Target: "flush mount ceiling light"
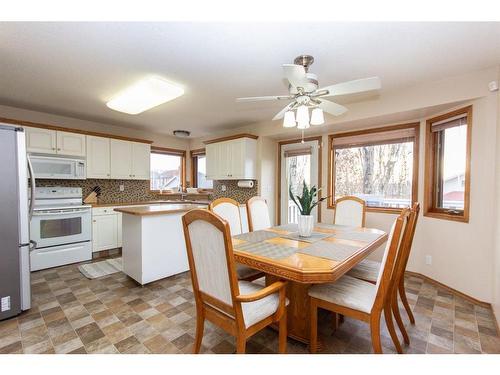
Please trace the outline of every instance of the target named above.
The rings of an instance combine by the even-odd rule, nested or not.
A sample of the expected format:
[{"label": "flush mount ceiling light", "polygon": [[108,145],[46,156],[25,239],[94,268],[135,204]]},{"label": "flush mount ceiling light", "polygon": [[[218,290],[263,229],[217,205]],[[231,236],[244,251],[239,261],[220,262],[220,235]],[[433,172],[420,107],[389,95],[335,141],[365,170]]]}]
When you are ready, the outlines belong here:
[{"label": "flush mount ceiling light", "polygon": [[185,130],[174,130],[173,133],[174,136],[181,138],[186,138],[190,136],[190,132]]},{"label": "flush mount ceiling light", "polygon": [[106,104],[111,109],[129,114],[138,114],[147,110],[174,99],[184,94],[184,89],[178,85],[167,81],[157,77],[148,77],[132,85],[117,95]]}]

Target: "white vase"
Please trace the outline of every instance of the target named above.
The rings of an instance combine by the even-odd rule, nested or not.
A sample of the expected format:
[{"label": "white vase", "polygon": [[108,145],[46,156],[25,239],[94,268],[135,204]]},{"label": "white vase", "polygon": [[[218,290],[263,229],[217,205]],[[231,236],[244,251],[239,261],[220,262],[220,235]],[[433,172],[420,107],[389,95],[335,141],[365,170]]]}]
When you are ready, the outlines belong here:
[{"label": "white vase", "polygon": [[298,228],[299,236],[302,237],[310,237],[312,233],[314,224],[314,217],[311,215],[299,215],[298,220]]}]

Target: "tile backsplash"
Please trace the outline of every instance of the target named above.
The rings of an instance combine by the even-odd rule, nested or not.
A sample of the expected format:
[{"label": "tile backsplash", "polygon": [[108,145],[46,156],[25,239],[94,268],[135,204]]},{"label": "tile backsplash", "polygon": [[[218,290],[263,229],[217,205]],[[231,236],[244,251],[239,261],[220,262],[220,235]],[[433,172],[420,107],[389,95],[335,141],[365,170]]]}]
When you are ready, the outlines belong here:
[{"label": "tile backsplash", "polygon": [[[36,179],[37,186],[53,186],[76,187],[81,187],[84,199],[90,193],[95,186],[101,187],[101,194],[98,198],[98,203],[118,203],[137,202],[155,200],[165,198],[149,190],[149,180],[117,180],[97,179],[75,180],[64,180],[42,179]],[[124,191],[120,191],[120,185],[124,185]]]},{"label": "tile backsplash", "polygon": [[[231,198],[242,204],[252,197],[258,195],[258,181],[255,180],[254,183],[255,183],[253,188],[241,188],[237,186],[238,180],[219,180],[213,182],[213,193],[212,198],[215,199],[223,197]],[[223,184],[226,188],[226,191],[222,191]]]},{"label": "tile backsplash", "polygon": [[[113,180],[101,179],[69,180],[37,179],[37,186],[53,186],[76,187],[81,187],[84,199],[90,193],[95,186],[101,187],[101,194],[98,198],[98,202],[103,204],[110,203],[124,203],[148,201],[162,199],[176,199],[176,196],[170,197],[162,196],[149,190],[149,180]],[[258,195],[257,180],[253,188],[241,188],[237,186],[237,180],[221,180],[213,182],[213,194],[209,197],[212,199],[223,197],[229,197],[243,204],[252,197]],[[124,185],[124,191],[120,191],[120,185]],[[222,191],[222,185],[226,185],[226,191]]]}]

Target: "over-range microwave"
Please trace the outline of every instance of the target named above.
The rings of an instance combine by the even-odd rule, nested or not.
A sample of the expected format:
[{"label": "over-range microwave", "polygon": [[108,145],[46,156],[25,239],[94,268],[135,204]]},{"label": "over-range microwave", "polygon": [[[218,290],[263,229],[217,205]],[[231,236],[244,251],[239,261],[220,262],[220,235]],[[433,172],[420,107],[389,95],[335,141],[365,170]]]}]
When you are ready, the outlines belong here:
[{"label": "over-range microwave", "polygon": [[29,156],[33,169],[35,179],[86,179],[86,164],[84,159],[65,157],[51,156],[32,154]]}]

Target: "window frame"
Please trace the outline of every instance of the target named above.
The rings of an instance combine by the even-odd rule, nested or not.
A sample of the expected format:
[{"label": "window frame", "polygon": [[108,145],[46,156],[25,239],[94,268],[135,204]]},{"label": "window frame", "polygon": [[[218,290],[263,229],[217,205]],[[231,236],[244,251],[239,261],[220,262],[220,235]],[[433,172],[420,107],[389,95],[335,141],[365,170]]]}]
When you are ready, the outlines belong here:
[{"label": "window frame", "polygon": [[[181,157],[181,175],[180,177],[183,189],[187,188],[186,187],[186,150],[185,150],[155,146],[151,146],[151,150],[150,153],[153,154],[153,153],[166,155],[177,156]],[[160,190],[152,190],[150,181],[149,188],[150,192],[156,193],[160,193]],[[172,193],[168,193],[162,192],[162,195],[172,195],[179,194],[176,192]],[[150,170],[151,173],[151,167]]]},{"label": "window frame", "polygon": [[[200,156],[205,156],[206,158],[206,150],[205,148],[202,148],[198,149],[190,150],[191,170],[191,187],[196,188],[198,188],[197,173],[198,173],[197,158]],[[204,191],[210,192],[213,191],[213,188],[200,188]]]},{"label": "window frame", "polygon": [[[411,200],[412,204],[418,201],[419,150],[420,146],[419,138],[420,138],[420,122],[407,123],[380,127],[362,130],[332,134],[328,135],[328,190],[327,209],[335,209],[335,162],[333,142],[335,138],[359,136],[376,133],[382,133],[397,130],[409,129],[413,128],[415,134],[412,140],[413,146],[413,164],[412,187]],[[403,208],[376,207],[370,206],[366,206],[366,212],[372,212],[396,214],[401,212]],[[395,140],[386,142],[374,142],[360,143],[360,146],[366,145],[389,144]]]},{"label": "window frame", "polygon": [[[470,174],[471,152],[472,120],[473,116],[472,105],[428,119],[426,123],[425,167],[424,196],[424,216],[440,219],[468,223],[470,210]],[[452,213],[452,210],[436,207],[435,191],[436,181],[436,154],[435,149],[437,132],[432,133],[432,124],[441,121],[457,116],[466,114],[467,120],[465,173],[464,194],[464,209],[459,213]]]}]

